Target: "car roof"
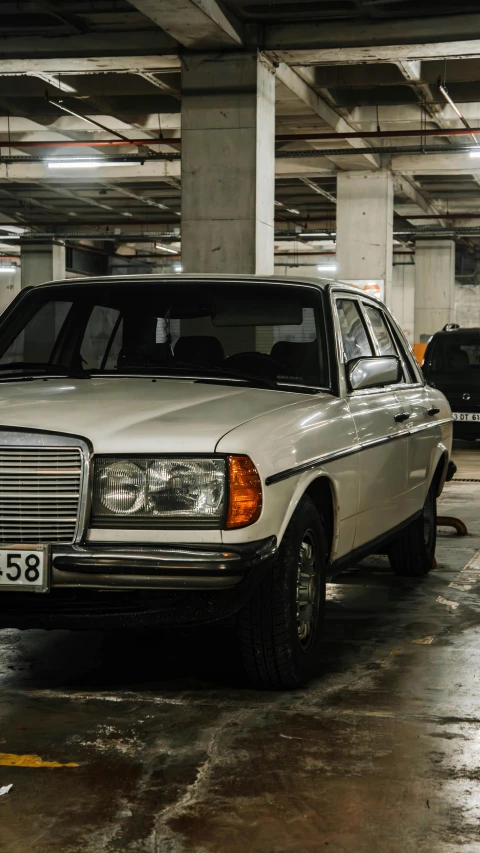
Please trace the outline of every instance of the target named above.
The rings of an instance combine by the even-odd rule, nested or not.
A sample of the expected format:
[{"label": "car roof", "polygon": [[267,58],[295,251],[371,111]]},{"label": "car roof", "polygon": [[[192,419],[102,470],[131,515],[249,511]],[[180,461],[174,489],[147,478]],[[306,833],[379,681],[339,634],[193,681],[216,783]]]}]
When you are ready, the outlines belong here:
[{"label": "car roof", "polygon": [[454,329],[448,330],[441,330],[437,332],[432,336],[432,340],[441,338],[450,339],[460,338],[465,337],[469,337],[477,335],[480,337],[480,327],[465,327],[463,328]]},{"label": "car roof", "polygon": [[[138,282],[149,283],[173,281],[206,282],[211,281],[238,282],[277,283],[283,285],[309,285],[324,290],[328,287],[337,287],[354,293],[358,296],[362,291],[355,287],[337,280],[296,276],[292,277],[272,275],[201,274],[181,274],[172,273],[168,274],[115,275],[96,277],[81,277],[45,282],[35,287],[35,289],[47,287],[62,286],[72,286],[82,284],[94,285],[113,284],[121,284]],[[369,294],[363,294],[368,298]]]}]

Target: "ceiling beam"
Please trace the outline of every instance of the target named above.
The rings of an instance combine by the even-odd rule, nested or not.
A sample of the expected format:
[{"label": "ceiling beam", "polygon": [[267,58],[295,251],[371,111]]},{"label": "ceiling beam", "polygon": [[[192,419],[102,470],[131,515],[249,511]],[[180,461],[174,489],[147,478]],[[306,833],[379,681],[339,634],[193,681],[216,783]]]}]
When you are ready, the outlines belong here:
[{"label": "ceiling beam", "polygon": [[[311,86],[291,68],[282,62],[276,72],[277,79],[307,105],[330,127],[337,132],[355,132],[355,128],[351,125],[317,94]],[[369,166],[380,167],[380,158],[374,154],[361,154]],[[348,143],[353,149],[364,148],[369,145],[361,138],[348,139]]]},{"label": "ceiling beam", "polygon": [[480,39],[471,37],[480,31],[480,13],[416,18],[411,21],[401,19],[348,21],[331,23],[319,20],[266,26],[263,48],[273,59],[299,65],[365,63],[424,60],[439,58],[464,58],[480,56]]},{"label": "ceiling beam", "polygon": [[77,171],[73,169],[52,170],[43,163],[39,162],[28,163],[0,164],[0,183],[13,182],[47,181],[49,183],[62,183],[80,185],[84,182],[93,181],[100,182],[104,179],[121,183],[138,182],[144,179],[156,178],[160,181],[164,178],[180,177],[180,160],[169,161],[163,160],[146,160],[144,164],[138,163],[130,165],[98,167],[88,174],[89,170]]},{"label": "ceiling beam", "polygon": [[242,24],[231,15],[226,13],[217,0],[128,0],[134,7],[184,46],[193,50],[198,50],[239,47],[243,44]]},{"label": "ceiling beam", "polygon": [[[4,38],[0,43],[0,76],[22,76],[34,73],[72,75],[80,74],[119,73],[157,72],[177,70],[181,67],[180,58],[172,45],[162,53],[161,41],[155,53],[148,54],[148,43],[142,48],[142,43],[133,37],[129,54],[127,45],[123,45],[123,55],[108,55],[108,46],[102,45],[101,41],[94,45],[88,43],[92,36],[87,36],[83,48],[84,56],[70,56],[58,46],[55,56],[42,55],[41,51],[35,57],[33,47],[36,40],[33,38],[20,40],[25,43],[18,53],[24,53],[28,58],[11,57],[5,46],[9,40]],[[52,51],[52,40],[48,39],[48,46]],[[122,53],[121,45],[117,52]]]},{"label": "ceiling beam", "polygon": [[[431,200],[425,192],[421,190],[412,178],[399,175],[394,175],[394,190],[403,194],[424,213],[438,216],[445,213],[445,203],[437,200]],[[402,212],[402,203],[394,203],[394,210],[409,221],[415,221],[415,212],[411,213]],[[439,224],[445,225],[447,224],[444,219],[439,219]]]},{"label": "ceiling beam", "polygon": [[[36,114],[34,120],[27,116],[11,115],[0,116],[0,136],[5,135],[1,145],[8,144],[8,137],[9,133],[13,144],[18,144],[22,141],[54,141],[71,138],[63,134],[76,133],[82,133],[82,142],[88,141],[88,135],[95,135],[96,142],[111,139],[111,134],[99,131],[97,127],[88,124],[78,117],[65,114],[59,112],[57,116]],[[142,133],[148,134],[153,133],[158,139],[161,132],[167,132],[169,138],[179,135],[181,126],[180,113],[162,113],[142,114],[138,113],[127,115],[137,127],[141,128]],[[129,126],[127,119],[97,113],[90,109],[88,116],[95,121],[106,125],[110,131],[125,131]],[[0,98],[0,103],[8,110],[10,99]]]},{"label": "ceiling beam", "polygon": [[331,202],[336,205],[337,203],[337,198],[310,179],[305,177],[301,177],[300,180],[317,194],[321,195]]},{"label": "ceiling beam", "polygon": [[415,93],[419,101],[431,118],[441,127],[445,126],[442,122],[439,116],[443,108],[443,104],[437,103],[430,85],[422,81],[421,76],[421,61],[399,60],[395,63]]},{"label": "ceiling beam", "polygon": [[394,154],[391,158],[391,168],[393,172],[404,174],[446,175],[467,174],[474,175],[478,170],[477,161],[471,159],[468,153],[451,153],[450,152],[426,155],[422,154]]}]

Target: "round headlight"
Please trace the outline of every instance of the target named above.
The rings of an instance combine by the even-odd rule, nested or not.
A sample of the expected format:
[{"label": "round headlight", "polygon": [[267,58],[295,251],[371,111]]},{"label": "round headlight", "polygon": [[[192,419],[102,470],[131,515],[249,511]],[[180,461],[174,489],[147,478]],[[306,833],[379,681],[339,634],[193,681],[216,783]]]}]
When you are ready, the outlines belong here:
[{"label": "round headlight", "polygon": [[145,473],[139,466],[125,460],[112,463],[102,471],[100,482],[100,500],[111,513],[132,514],[142,508],[145,502],[145,488],[146,478]]}]

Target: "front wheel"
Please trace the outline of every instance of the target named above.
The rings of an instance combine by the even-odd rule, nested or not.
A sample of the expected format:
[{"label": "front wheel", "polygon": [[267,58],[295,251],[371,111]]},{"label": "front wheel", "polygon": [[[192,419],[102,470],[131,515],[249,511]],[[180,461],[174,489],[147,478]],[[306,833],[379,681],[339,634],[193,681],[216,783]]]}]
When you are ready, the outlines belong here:
[{"label": "front wheel", "polygon": [[283,537],[276,560],[251,598],[240,612],[238,622],[238,635],[242,659],[248,678],[254,686],[265,689],[288,689],[300,687],[319,671],[323,633],[327,547],[324,523],[310,498],[304,495],[297,508]]},{"label": "front wheel", "polygon": [[421,577],[428,573],[433,567],[435,563],[436,533],[437,512],[436,507],[436,494],[434,485],[432,484],[427,495],[422,514],[405,528],[397,539],[391,545],[389,551],[389,558],[391,566],[395,574],[413,577]]}]

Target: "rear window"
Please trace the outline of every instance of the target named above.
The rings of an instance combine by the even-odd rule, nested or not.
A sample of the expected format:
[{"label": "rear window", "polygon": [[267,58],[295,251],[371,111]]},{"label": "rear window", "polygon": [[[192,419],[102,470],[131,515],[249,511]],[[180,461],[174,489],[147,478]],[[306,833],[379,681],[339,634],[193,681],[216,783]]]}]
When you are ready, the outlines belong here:
[{"label": "rear window", "polygon": [[449,373],[480,372],[480,335],[456,337],[443,336],[433,340],[427,349],[424,370],[436,373]]}]

